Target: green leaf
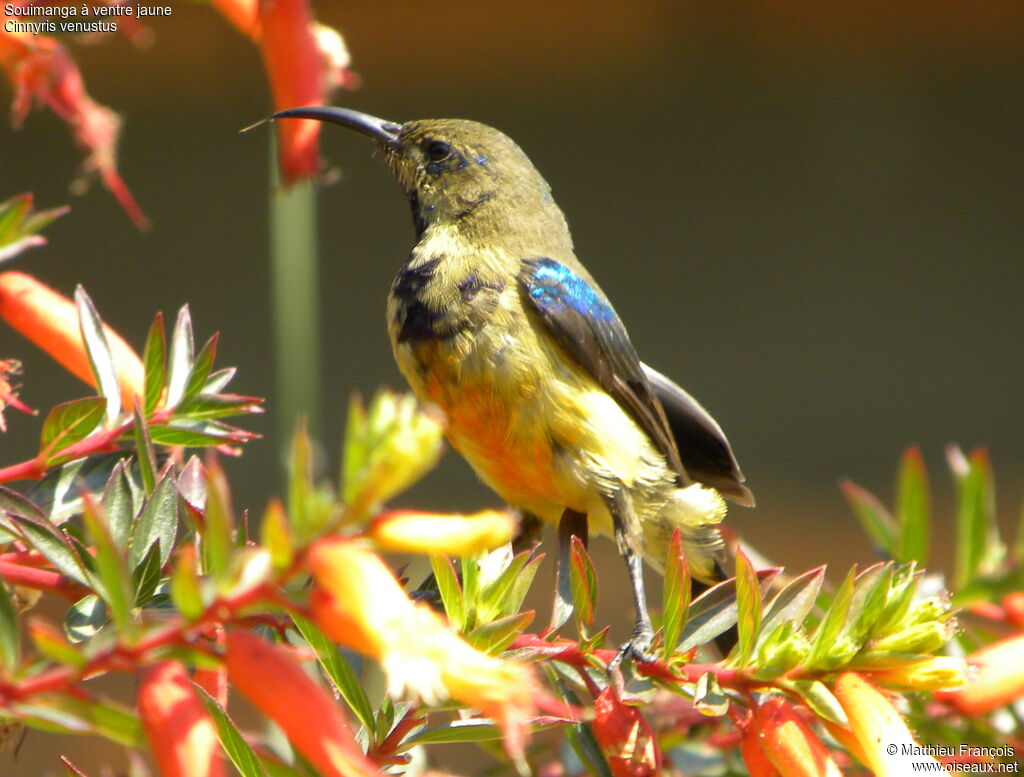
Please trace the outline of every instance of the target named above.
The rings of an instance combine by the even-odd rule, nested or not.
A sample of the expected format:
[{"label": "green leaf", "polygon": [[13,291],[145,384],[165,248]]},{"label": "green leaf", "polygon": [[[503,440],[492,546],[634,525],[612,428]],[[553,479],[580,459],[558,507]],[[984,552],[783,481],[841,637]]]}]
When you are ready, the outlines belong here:
[{"label": "green leaf", "polygon": [[126,463],[123,459],[116,464],[103,491],[100,504],[107,517],[111,532],[118,547],[126,547],[130,538],[134,518],[135,506],[131,488],[126,471]]},{"label": "green leaf", "polygon": [[687,562],[682,547],[680,530],[675,527],[670,543],[666,561],[663,601],[664,622],[663,633],[663,657],[666,661],[673,655],[681,633],[682,625],[687,620],[691,595],[691,580]]},{"label": "green leaf", "polygon": [[485,622],[509,615],[518,613],[535,576],[543,554],[535,554],[527,549],[513,556],[504,570],[484,588],[481,598],[479,613],[481,620]]},{"label": "green leaf", "polygon": [[812,645],[812,651],[809,662],[813,667],[823,663],[836,643],[838,638],[845,631],[847,617],[853,597],[856,567],[852,567],[848,573],[816,631]]},{"label": "green leaf", "polygon": [[570,556],[569,573],[574,613],[580,632],[583,633],[583,626],[592,624],[597,602],[597,577],[591,559],[585,547],[579,537],[574,535],[570,539]]},{"label": "green leaf", "polygon": [[872,542],[877,552],[886,559],[895,558],[897,523],[885,507],[869,492],[848,480],[843,480],[840,485],[845,496]]},{"label": "green leaf", "polygon": [[534,610],[514,614],[488,622],[478,626],[466,635],[466,640],[480,651],[496,654],[506,649],[516,637],[520,635],[533,620],[535,615]]},{"label": "green leaf", "polygon": [[268,504],[260,524],[260,542],[270,553],[274,569],[281,570],[287,569],[291,564],[295,555],[295,549],[287,514],[279,501],[274,497]]},{"label": "green leaf", "polygon": [[141,415],[137,406],[133,410],[133,432],[136,445],[136,457],[139,465],[140,475],[145,493],[151,495],[155,487],[157,470],[155,453],[153,447],[153,441],[151,435],[151,429],[147,422]]},{"label": "green leaf", "polygon": [[37,550],[63,574],[87,586],[92,585],[86,567],[66,535],[44,519],[11,513],[7,513],[6,517],[0,517],[0,526],[16,533],[26,542]]},{"label": "green leaf", "polygon": [[159,544],[155,543],[150,548],[145,557],[132,573],[135,606],[142,607],[148,604],[163,576]]},{"label": "green leaf", "polygon": [[170,596],[176,610],[185,618],[190,621],[197,619],[205,610],[200,582],[196,569],[195,548],[191,545],[187,545],[180,550],[173,568],[170,581]]},{"label": "green leaf", "polygon": [[901,562],[916,561],[923,566],[927,561],[930,542],[931,520],[930,496],[927,475],[920,451],[916,446],[907,449],[902,459],[898,478],[896,508],[896,519],[899,529],[896,558]]},{"label": "green leaf", "polygon": [[197,685],[195,689],[215,724],[221,745],[231,761],[243,777],[267,777],[259,760],[224,709],[201,687]]},{"label": "green leaf", "polygon": [[712,717],[720,717],[725,715],[729,706],[729,699],[722,689],[713,673],[707,672],[698,679],[695,685],[693,702],[694,708],[702,714]]},{"label": "green leaf", "polygon": [[100,395],[106,399],[106,414],[108,423],[112,425],[120,414],[121,408],[120,387],[116,370],[103,329],[103,325],[93,304],[82,286],[77,286],[75,293],[75,301],[78,312],[80,327],[91,367]]},{"label": "green leaf", "polygon": [[[689,618],[683,629],[678,652],[684,652],[709,642],[736,624],[738,615],[738,607],[735,580],[730,579],[711,587],[692,602],[689,609]],[[777,568],[757,570],[756,576],[760,587],[768,585],[780,573]]]},{"label": "green leaf", "polygon": [[132,629],[133,624],[132,611],[134,600],[134,590],[131,577],[120,549],[115,542],[101,508],[89,497],[84,497],[83,501],[84,507],[83,520],[95,552],[95,560],[99,577],[103,587],[102,595],[121,634]]},{"label": "green leaf", "polygon": [[184,397],[189,378],[192,372],[194,364],[194,344],[191,319],[188,304],[180,309],[171,339],[168,373],[168,387],[166,403],[167,408],[175,408]]},{"label": "green leaf", "polygon": [[129,565],[133,569],[137,568],[146,557],[153,544],[159,544],[159,563],[161,567],[166,563],[173,549],[178,523],[178,497],[172,472],[169,467],[162,476],[149,496],[133,531],[128,558]]},{"label": "green leaf", "polygon": [[433,572],[447,617],[452,626],[456,631],[460,632],[465,628],[467,620],[467,610],[466,601],[452,562],[445,556],[431,556],[430,560]]},{"label": "green leaf", "polygon": [[180,402],[175,412],[177,416],[194,420],[224,418],[254,413],[262,412],[259,398],[232,394],[198,394]]},{"label": "green leaf", "polygon": [[162,312],[158,312],[150,328],[145,345],[143,354],[145,395],[144,406],[144,413],[147,418],[153,414],[157,407],[164,390],[167,376],[166,359],[166,338]]},{"label": "green leaf", "polygon": [[206,343],[195,358],[193,368],[186,385],[183,396],[184,400],[194,397],[201,392],[211,372],[213,363],[215,359],[219,335],[215,333]]},{"label": "green leaf", "polygon": [[994,487],[991,466],[987,452],[983,449],[976,449],[967,460],[958,448],[952,447],[947,450],[947,456],[957,484],[957,532],[955,584],[957,588],[964,587],[976,577],[993,573],[1005,556],[1005,548],[1000,540],[995,517]]},{"label": "green leaf", "polygon": [[64,617],[64,627],[66,635],[74,643],[80,643],[93,638],[108,620],[108,612],[106,604],[95,594],[90,594],[81,599],[69,608]]},{"label": "green leaf", "polygon": [[454,743],[467,743],[503,740],[503,730],[490,719],[475,719],[457,720],[447,724],[424,729],[404,740],[396,752],[405,752],[414,747],[427,744]]},{"label": "green leaf", "polygon": [[69,210],[67,206],[45,211],[32,212],[32,193],[24,193],[12,197],[0,204],[0,262],[5,261],[32,247],[44,244],[46,240],[36,234],[53,220]]},{"label": "green leaf", "polygon": [[857,575],[854,582],[854,590],[846,619],[845,633],[859,644],[870,634],[877,619],[881,614],[892,580],[893,562],[875,564]]},{"label": "green leaf", "polygon": [[352,711],[369,731],[374,727],[374,712],[355,672],[338,648],[310,621],[294,614],[292,618],[299,632],[315,653],[319,662]]},{"label": "green leaf", "polygon": [[145,747],[145,739],[138,716],[132,709],[113,702],[97,702],[76,697],[69,694],[41,694],[32,697],[29,702],[12,704],[10,708],[18,718],[35,727],[71,733],[89,733],[99,735],[125,747],[140,748]]},{"label": "green leaf", "polygon": [[759,636],[762,617],[762,606],[760,589],[755,571],[743,552],[738,550],[736,561],[737,624],[738,636],[738,666],[744,667],[749,663]]},{"label": "green leaf", "polygon": [[65,449],[88,436],[103,421],[106,402],[102,397],[89,397],[57,405],[48,414],[43,424],[39,449],[41,455],[51,462],[55,456]]},{"label": "green leaf", "polygon": [[823,682],[816,680],[801,680],[785,685],[796,691],[818,717],[845,727],[849,727],[849,722],[844,710],[836,698]]},{"label": "green leaf", "polygon": [[232,534],[235,523],[234,514],[231,506],[229,486],[223,471],[215,459],[210,458],[205,466],[207,495],[203,525],[201,529],[204,570],[219,580],[229,573],[233,547]]},{"label": "green leaf", "polygon": [[200,393],[205,394],[212,395],[220,393],[230,382],[234,377],[237,371],[235,367],[230,367],[213,372],[208,378]]},{"label": "green leaf", "polygon": [[[34,617],[29,622],[27,630],[34,646],[41,655],[55,662],[80,669],[87,665],[88,658],[71,645],[65,635],[55,628],[47,621]],[[92,597],[94,601],[99,601],[97,597]]]},{"label": "green leaf", "polygon": [[821,588],[826,567],[820,566],[797,577],[784,587],[772,600],[766,608],[762,624],[762,634],[770,634],[779,624],[788,621],[801,625],[813,608]]},{"label": "green leaf", "polygon": [[17,612],[7,585],[4,581],[0,578],[0,662],[4,668],[6,677],[10,677],[18,665],[20,657],[20,637]]},{"label": "green leaf", "polygon": [[221,423],[202,419],[174,418],[165,425],[155,425],[149,427],[153,442],[160,445],[198,448],[216,446],[226,443],[239,444],[259,436]]}]

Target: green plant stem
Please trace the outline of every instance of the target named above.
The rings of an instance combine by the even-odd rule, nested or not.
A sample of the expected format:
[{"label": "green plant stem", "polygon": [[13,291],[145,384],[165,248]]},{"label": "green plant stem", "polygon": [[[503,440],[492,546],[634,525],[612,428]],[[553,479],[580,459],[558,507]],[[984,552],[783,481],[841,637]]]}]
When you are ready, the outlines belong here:
[{"label": "green plant stem", "polygon": [[286,189],[279,185],[275,156],[271,163],[270,241],[272,297],[278,436],[281,445],[288,447],[297,417],[301,414],[307,418],[310,429],[319,430],[320,408],[320,392],[318,270],[318,248],[316,220],[316,193],[313,184],[303,180]]}]

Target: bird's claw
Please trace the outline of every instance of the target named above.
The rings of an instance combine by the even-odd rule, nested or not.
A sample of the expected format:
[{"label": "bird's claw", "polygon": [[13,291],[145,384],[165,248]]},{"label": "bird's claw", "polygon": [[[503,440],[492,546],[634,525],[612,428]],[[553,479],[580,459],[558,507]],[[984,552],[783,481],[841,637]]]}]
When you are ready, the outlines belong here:
[{"label": "bird's claw", "polygon": [[609,670],[613,671],[618,668],[622,661],[627,659],[636,661],[638,663],[651,663],[657,660],[655,654],[650,650],[654,640],[654,630],[648,626],[642,627],[638,626],[634,630],[629,640],[621,646],[618,652],[609,665]]}]

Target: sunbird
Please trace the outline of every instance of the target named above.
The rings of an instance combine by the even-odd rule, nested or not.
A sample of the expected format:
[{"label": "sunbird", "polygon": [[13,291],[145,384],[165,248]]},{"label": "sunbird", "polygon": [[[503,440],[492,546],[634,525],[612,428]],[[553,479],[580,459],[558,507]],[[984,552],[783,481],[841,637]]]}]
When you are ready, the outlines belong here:
[{"label": "sunbird", "polygon": [[643,560],[662,572],[673,531],[679,529],[689,571],[700,589],[724,579],[724,547],[719,525],[726,513],[725,496],[744,506],[754,501],[722,429],[694,398],[666,377],[640,361],[626,329],[605,294],[576,257],[568,225],[547,183],[522,150],[506,134],[469,120],[420,120],[400,124],[344,108],[315,106],[282,110],[269,119],[309,118],[347,127],[372,138],[410,202],[417,242],[392,283],[387,302],[387,324],[396,363],[420,401],[443,410],[448,440],[490,488],[525,514],[556,525],[567,514],[585,515],[588,531],[613,536],[628,567],[636,610],[635,628],[618,655],[648,662],[654,634],[644,595]]}]

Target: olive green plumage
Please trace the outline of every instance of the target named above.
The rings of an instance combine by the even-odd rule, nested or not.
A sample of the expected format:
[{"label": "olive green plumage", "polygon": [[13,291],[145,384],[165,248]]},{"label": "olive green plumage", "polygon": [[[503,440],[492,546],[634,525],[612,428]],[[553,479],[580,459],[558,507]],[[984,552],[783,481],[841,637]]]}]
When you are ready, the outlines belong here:
[{"label": "olive green plumage", "polygon": [[622,654],[646,659],[653,635],[644,600],[641,557],[660,570],[672,531],[679,528],[692,574],[706,584],[721,580],[722,541],[718,526],[726,511],[721,493],[745,505],[753,501],[723,433],[698,403],[670,380],[640,362],[624,326],[604,294],[574,254],[570,232],[546,182],[517,144],[495,129],[465,120],[427,120],[396,124],[343,108],[298,108],[276,114],[274,118],[307,117],[345,125],[373,138],[410,202],[418,242],[395,278],[387,304],[387,323],[397,364],[422,402],[438,406],[447,416],[447,437],[483,479],[510,504],[551,523],[568,511],[585,515],[592,531],[614,536],[630,570],[637,608],[637,625]]}]

